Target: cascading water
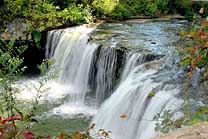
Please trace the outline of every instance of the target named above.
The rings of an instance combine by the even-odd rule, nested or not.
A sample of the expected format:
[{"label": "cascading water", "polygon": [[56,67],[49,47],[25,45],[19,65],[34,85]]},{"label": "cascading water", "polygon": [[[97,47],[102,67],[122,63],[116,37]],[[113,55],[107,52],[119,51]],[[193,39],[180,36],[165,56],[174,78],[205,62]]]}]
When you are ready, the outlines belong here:
[{"label": "cascading water", "polygon": [[113,79],[115,76],[115,70],[116,66],[117,58],[116,50],[113,48],[109,47],[105,47],[101,49],[100,56],[98,59],[97,68],[98,69],[97,73],[96,84],[97,84],[96,91],[96,100],[100,102],[97,103],[100,103],[104,101],[109,95],[110,97],[111,92],[113,88]]},{"label": "cascading water", "polygon": [[[59,76],[57,82],[63,86],[63,85],[67,88],[70,99],[63,105],[66,107],[71,105],[75,105],[78,107],[87,105],[91,102],[86,102],[87,94],[94,94],[94,97],[96,105],[100,104],[104,101],[106,97],[110,96],[113,88],[113,81],[115,77],[117,58],[117,53],[113,46],[107,47],[103,47],[95,43],[88,42],[90,38],[88,34],[94,29],[85,28],[81,28],[74,29],[56,30],[48,33],[48,39],[46,47],[46,57],[54,59],[55,62],[54,67],[58,67],[59,71]],[[93,79],[96,82],[92,82]]]},{"label": "cascading water", "polygon": [[[96,129],[104,129],[112,131],[112,139],[148,139],[156,134],[154,129],[156,121],[153,120],[153,118],[157,113],[161,113],[165,110],[171,110],[175,112],[178,110],[183,103],[183,100],[176,98],[180,91],[179,85],[175,84],[168,84],[167,81],[153,81],[156,79],[167,75],[167,72],[163,71],[158,70],[161,65],[162,67],[161,61],[156,61],[154,62],[146,63],[136,67],[130,72],[128,76],[124,79],[116,90],[110,98],[104,102],[103,106],[100,108],[99,112],[95,117],[92,123],[96,123]],[[123,119],[119,117],[124,113],[127,117]],[[149,96],[149,94],[155,92],[155,96]],[[173,75],[175,71],[171,71],[169,74]],[[166,74],[163,75],[163,72]]]},{"label": "cascading water", "polygon": [[[160,59],[167,54],[172,53],[172,45],[176,42],[178,38],[174,31],[179,27],[184,27],[182,22],[156,22],[155,23],[135,24],[104,24],[95,28],[78,27],[67,29],[50,31],[48,34],[46,49],[46,58],[53,58],[55,63],[52,68],[58,68],[59,72],[58,78],[48,82],[51,89],[46,96],[47,104],[51,106],[44,114],[42,112],[40,117],[45,114],[47,118],[52,115],[65,116],[69,116],[68,123],[73,116],[88,115],[95,115],[94,120],[91,122],[96,124],[96,129],[104,129],[112,131],[112,139],[148,139],[155,135],[154,126],[156,121],[152,121],[155,114],[162,112],[168,109],[175,111],[179,109],[183,102],[178,95],[180,92],[180,84],[176,81],[179,76],[176,67],[169,64],[174,62],[167,62],[175,59],[170,56]],[[96,115],[95,114],[100,104],[103,104]],[[124,119],[119,117],[123,114],[127,115]],[[154,96],[148,95],[153,92]],[[63,124],[66,123],[64,118]]]},{"label": "cascading water", "polygon": [[128,75],[132,69],[136,66],[141,64],[144,60],[144,55],[143,55],[140,53],[131,52],[127,54],[127,58],[126,58],[124,70],[122,74],[121,81],[123,81]]},{"label": "cascading water", "polygon": [[[55,66],[59,67],[60,69],[59,77],[58,82],[64,84],[69,87],[70,92],[71,96],[70,103],[78,103],[78,105],[84,105],[84,101],[86,93],[90,90],[89,89],[88,82],[90,74],[90,70],[92,66],[93,62],[93,58],[95,53],[98,46],[94,44],[87,44],[89,38],[88,37],[86,33],[79,32],[75,31],[69,31],[65,30],[60,33],[56,31],[54,33],[61,37],[58,40],[58,44],[57,41],[58,36],[54,38],[56,42],[56,47],[51,46],[47,44],[47,56],[52,56],[55,62]],[[49,49],[52,49],[51,50],[50,54],[48,48]],[[49,38],[53,37],[52,36],[51,37],[49,33]],[[58,35],[61,34],[63,35]]]},{"label": "cascading water", "polygon": [[[159,50],[159,54],[166,54],[166,57],[152,62],[144,62],[148,61],[143,53],[135,53],[134,51],[127,54],[126,63],[121,77],[121,81],[118,87],[113,93],[109,99],[104,102],[99,110],[97,115],[93,119],[92,123],[96,125],[96,130],[103,129],[107,131],[111,131],[110,137],[113,139],[149,139],[156,135],[155,127],[156,123],[153,119],[157,113],[162,113],[167,110],[170,110],[174,113],[179,112],[184,102],[180,97],[178,97],[181,91],[181,83],[179,83],[180,75],[182,72],[175,65],[170,65],[170,61],[173,64],[176,59],[173,58],[178,56],[167,55],[170,53],[174,54],[173,47],[167,48],[163,47],[169,42],[168,46],[174,44],[167,38],[166,41],[163,45],[161,42],[154,48],[149,48],[149,49],[157,52],[157,48]],[[147,42],[144,42],[146,48],[151,47],[151,43],[148,47]],[[161,53],[162,49],[166,51],[165,53]],[[160,28],[156,28],[159,32]],[[125,115],[124,119],[121,115]]]}]

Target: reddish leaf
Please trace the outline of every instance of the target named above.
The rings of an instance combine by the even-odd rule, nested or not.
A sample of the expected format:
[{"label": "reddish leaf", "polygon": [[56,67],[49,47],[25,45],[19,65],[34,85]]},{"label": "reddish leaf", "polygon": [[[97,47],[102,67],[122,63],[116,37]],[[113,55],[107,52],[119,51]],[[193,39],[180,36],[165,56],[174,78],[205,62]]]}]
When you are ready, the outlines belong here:
[{"label": "reddish leaf", "polygon": [[19,115],[13,115],[15,116],[10,116],[3,120],[2,124],[4,124],[10,121],[19,120],[21,120],[21,116]]},{"label": "reddish leaf", "polygon": [[55,139],[64,139],[65,134],[64,133],[60,133],[60,135]]},{"label": "reddish leaf", "polygon": [[206,32],[202,32],[202,31],[197,34],[200,36],[205,36],[206,34]]},{"label": "reddish leaf", "polygon": [[41,136],[38,138],[45,139],[51,139],[51,136]]},{"label": "reddish leaf", "polygon": [[25,130],[26,131],[22,131],[21,133],[24,137],[24,139],[34,139],[34,134],[32,132]]},{"label": "reddish leaf", "polygon": [[42,139],[51,139],[51,136],[47,136]]},{"label": "reddish leaf", "polygon": [[201,59],[201,57],[199,53],[197,56],[197,61],[200,61]]}]

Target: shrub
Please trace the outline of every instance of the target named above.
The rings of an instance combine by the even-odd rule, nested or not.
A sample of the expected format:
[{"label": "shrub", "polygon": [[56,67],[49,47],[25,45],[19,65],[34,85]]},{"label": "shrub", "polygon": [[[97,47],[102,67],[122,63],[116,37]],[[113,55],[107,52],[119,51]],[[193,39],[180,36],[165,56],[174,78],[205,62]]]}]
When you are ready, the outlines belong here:
[{"label": "shrub", "polygon": [[157,16],[158,8],[156,4],[152,2],[150,3],[148,3],[146,9],[144,13],[146,16],[155,17]]},{"label": "shrub", "polygon": [[116,7],[117,6],[119,1],[117,0],[94,0],[92,4],[98,15],[109,15]]},{"label": "shrub", "polygon": [[0,17],[1,15],[0,24],[1,22],[5,26],[16,18],[21,18],[26,22],[29,27],[31,32],[35,30],[40,32],[50,27],[55,27],[60,26],[64,24],[70,24],[68,23],[76,24],[80,24],[80,22],[89,22],[91,17],[91,11],[89,7],[87,5],[85,8],[82,6],[77,6],[76,8],[75,4],[71,4],[71,6],[62,10],[59,6],[55,6],[47,0],[48,1],[42,0],[12,0],[14,1],[9,0],[5,0],[6,3],[4,7],[0,9]]},{"label": "shrub", "polygon": [[113,17],[117,19],[125,19],[133,14],[131,12],[129,9],[130,9],[127,4],[123,3],[119,3],[116,7],[112,14],[110,15]]},{"label": "shrub", "polygon": [[92,19],[91,10],[89,6],[83,7],[83,5],[78,5],[77,7],[74,3],[72,6],[64,10],[63,11],[61,17],[64,17],[65,14],[68,13],[68,16],[67,21],[68,19],[71,23],[75,24],[78,24],[86,22],[88,23],[92,21]]},{"label": "shrub", "polygon": [[169,0],[157,0],[155,1],[159,11],[161,12],[159,13],[165,13],[169,11],[169,6],[168,8],[169,4]]}]

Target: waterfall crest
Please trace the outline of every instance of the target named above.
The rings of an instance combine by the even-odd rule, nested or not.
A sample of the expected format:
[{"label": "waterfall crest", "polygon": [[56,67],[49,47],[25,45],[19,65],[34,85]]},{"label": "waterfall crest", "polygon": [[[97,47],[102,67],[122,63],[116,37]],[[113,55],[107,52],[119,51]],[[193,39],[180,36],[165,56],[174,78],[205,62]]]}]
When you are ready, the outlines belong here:
[{"label": "waterfall crest", "polygon": [[142,53],[129,52],[127,55],[125,63],[125,66],[122,74],[121,81],[123,81],[128,75],[133,68],[138,65],[142,64],[142,63],[144,60],[144,55],[140,54]]}]

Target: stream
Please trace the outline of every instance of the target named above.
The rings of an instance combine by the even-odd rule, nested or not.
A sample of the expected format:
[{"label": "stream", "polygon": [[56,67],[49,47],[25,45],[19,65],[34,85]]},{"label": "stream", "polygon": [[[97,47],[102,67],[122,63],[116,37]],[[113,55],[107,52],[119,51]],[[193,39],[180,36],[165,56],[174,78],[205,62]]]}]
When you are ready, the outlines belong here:
[{"label": "stream", "polygon": [[[149,139],[157,134],[154,129],[156,122],[152,118],[158,113],[162,113],[166,110],[170,110],[174,113],[174,117],[180,117],[182,114],[181,109],[184,103],[182,95],[183,79],[184,74],[182,69],[178,66],[179,58],[176,45],[179,38],[179,31],[187,28],[188,25],[186,21],[172,20],[174,21],[162,21],[142,23],[105,23],[93,28],[82,26],[65,29],[50,31],[47,36],[46,53],[46,57],[55,60],[48,74],[57,69],[58,71],[57,77],[48,81],[46,85],[47,90],[41,94],[41,96],[36,118],[39,122],[31,125],[33,131],[37,132],[43,135],[51,134],[56,135],[61,131],[71,132],[86,129],[91,124],[96,123],[96,130],[103,129],[107,131],[111,131],[111,139]],[[38,92],[31,86],[38,85],[39,80],[44,77],[35,78],[24,79],[17,85],[20,86],[21,90],[17,97],[25,106],[25,111],[31,108],[31,103]],[[121,118],[122,113],[126,115],[126,118]]]}]

